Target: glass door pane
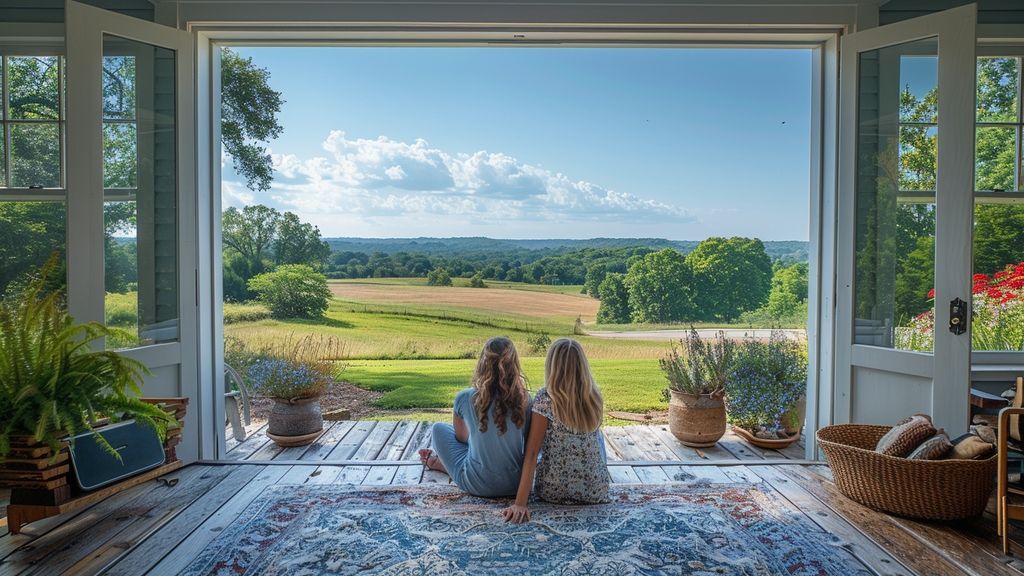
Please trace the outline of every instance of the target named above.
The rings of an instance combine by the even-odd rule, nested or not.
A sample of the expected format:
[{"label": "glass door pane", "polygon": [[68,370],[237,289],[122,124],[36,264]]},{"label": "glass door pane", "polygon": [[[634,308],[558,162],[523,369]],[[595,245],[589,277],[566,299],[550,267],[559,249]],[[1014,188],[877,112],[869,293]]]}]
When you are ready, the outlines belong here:
[{"label": "glass door pane", "polygon": [[931,329],[928,325],[933,309],[931,289],[934,275],[936,162],[938,141],[938,42],[934,37],[859,53],[858,69],[857,151],[854,283],[854,344],[932,351]]},{"label": "glass door pane", "polygon": [[178,340],[178,205],[176,119],[176,55],[173,50],[105,34],[103,70],[104,212],[107,239],[105,247],[106,322],[124,330],[123,336],[108,340],[108,347],[126,347]]}]

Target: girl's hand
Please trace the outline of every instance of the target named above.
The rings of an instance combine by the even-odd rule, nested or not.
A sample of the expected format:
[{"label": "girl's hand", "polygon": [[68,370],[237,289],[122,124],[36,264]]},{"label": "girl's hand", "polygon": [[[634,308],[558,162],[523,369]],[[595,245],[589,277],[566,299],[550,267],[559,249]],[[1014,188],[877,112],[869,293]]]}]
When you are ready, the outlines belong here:
[{"label": "girl's hand", "polygon": [[519,524],[527,522],[530,520],[530,514],[527,506],[523,505],[514,504],[501,511],[505,521],[515,524]]}]

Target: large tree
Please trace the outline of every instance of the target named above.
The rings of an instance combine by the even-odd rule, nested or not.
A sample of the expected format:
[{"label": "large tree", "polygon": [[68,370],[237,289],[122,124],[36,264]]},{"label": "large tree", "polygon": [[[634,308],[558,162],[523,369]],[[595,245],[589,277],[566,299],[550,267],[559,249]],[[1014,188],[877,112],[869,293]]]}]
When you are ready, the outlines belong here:
[{"label": "large tree", "polygon": [[625,279],[625,283],[628,291],[628,300],[632,321],[642,323],[676,322],[695,319],[695,312],[693,288],[693,273],[684,256],[675,249],[670,248],[648,254],[631,265]]},{"label": "large tree", "polygon": [[226,209],[222,216],[222,241],[225,247],[230,248],[249,261],[252,266],[260,267],[264,261],[264,256],[269,253],[278,232],[278,225],[281,215],[276,209],[257,204],[244,207],[240,210],[233,207]]},{"label": "large tree", "polygon": [[624,275],[617,273],[606,273],[596,292],[596,296],[600,298],[600,305],[597,314],[597,322],[601,324],[627,324],[632,320],[629,308],[629,294],[624,281]]},{"label": "large tree", "polygon": [[686,261],[693,273],[694,285],[694,298],[699,319],[713,321],[728,321],[736,318],[744,311],[756,309],[763,304],[770,290],[772,275],[772,263],[759,239],[711,237],[703,241],[686,257]]},{"label": "large tree", "polygon": [[303,222],[294,213],[285,212],[278,221],[276,237],[273,243],[274,259],[277,265],[288,264],[306,264],[318,269],[324,265],[330,255],[330,246],[322,240],[320,230],[311,224]]}]

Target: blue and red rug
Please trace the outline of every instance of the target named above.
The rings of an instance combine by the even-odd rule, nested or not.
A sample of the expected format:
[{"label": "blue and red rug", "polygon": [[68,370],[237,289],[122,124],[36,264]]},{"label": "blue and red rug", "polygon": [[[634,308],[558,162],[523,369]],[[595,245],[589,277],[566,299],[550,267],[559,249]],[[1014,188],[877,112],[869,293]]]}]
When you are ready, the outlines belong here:
[{"label": "blue and red rug", "polygon": [[384,574],[583,574],[802,575],[847,575],[870,574],[834,536],[822,530],[765,484],[691,484],[615,485],[612,504],[576,507],[531,503],[532,522],[522,525],[507,525],[498,513],[507,502],[475,498],[446,487],[417,486],[372,488],[342,485],[272,485],[254,500],[234,523],[206,547],[184,573],[190,575],[247,575],[294,576],[365,573]]}]

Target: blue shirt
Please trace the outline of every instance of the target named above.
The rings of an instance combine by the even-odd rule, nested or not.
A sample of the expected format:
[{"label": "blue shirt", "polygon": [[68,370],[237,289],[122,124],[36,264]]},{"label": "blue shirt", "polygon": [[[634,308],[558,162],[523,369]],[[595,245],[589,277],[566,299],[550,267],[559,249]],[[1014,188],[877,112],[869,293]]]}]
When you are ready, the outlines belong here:
[{"label": "blue shirt", "polygon": [[467,485],[479,488],[473,493],[500,495],[515,495],[521,475],[529,413],[529,406],[524,408],[524,425],[519,429],[506,414],[506,431],[502,435],[494,421],[493,404],[488,411],[488,424],[486,432],[481,432],[478,418],[473,403],[477,393],[475,389],[471,388],[460,391],[455,397],[453,409],[455,414],[465,421],[469,434],[468,446],[469,450],[463,469],[457,472]]}]

